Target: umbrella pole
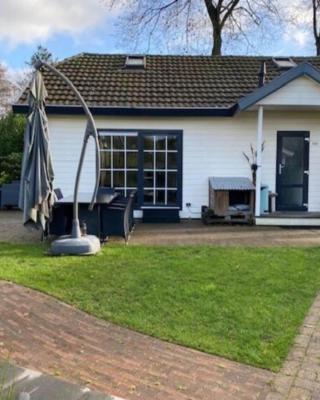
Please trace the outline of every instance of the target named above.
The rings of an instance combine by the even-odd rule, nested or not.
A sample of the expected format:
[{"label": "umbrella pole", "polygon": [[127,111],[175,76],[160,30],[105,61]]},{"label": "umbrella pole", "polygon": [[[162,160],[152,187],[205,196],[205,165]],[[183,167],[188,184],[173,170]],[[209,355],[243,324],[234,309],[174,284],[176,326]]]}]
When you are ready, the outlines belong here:
[{"label": "umbrella pole", "polygon": [[69,253],[67,254],[93,254],[100,250],[100,242],[97,237],[89,235],[86,237],[82,237],[80,228],[78,208],[78,197],[80,180],[87,144],[90,136],[93,136],[95,141],[96,157],[96,180],[91,202],[89,206],[89,210],[93,209],[96,199],[99,186],[100,166],[100,155],[98,137],[97,131],[93,117],[86,103],[80,93],[69,79],[52,65],[40,60],[36,63],[36,69],[40,70],[43,66],[62,79],[70,88],[72,90],[82,106],[85,114],[88,120],[88,123],[83,141],[79,162],[77,170],[74,191],[73,218],[71,238],[67,239],[59,239],[53,242],[52,252],[55,254]]},{"label": "umbrella pole", "polygon": [[90,136],[91,135],[86,132],[84,139],[78,166],[75,183],[74,192],[73,214],[73,219],[71,236],[74,238],[80,238],[81,236],[81,232],[79,219],[78,198],[80,179],[84,160],[86,148],[87,146],[88,140]]}]

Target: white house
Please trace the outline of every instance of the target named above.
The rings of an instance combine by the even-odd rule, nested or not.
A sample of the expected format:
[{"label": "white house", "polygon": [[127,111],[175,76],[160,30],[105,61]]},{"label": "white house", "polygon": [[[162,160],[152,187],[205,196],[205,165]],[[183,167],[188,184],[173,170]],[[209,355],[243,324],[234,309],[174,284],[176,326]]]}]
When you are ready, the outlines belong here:
[{"label": "white house", "polygon": [[[145,209],[153,209],[160,213],[172,210],[179,213],[181,218],[200,218],[202,205],[208,205],[208,178],[213,176],[226,177],[251,177],[250,167],[243,154],[249,152],[251,144],[257,151],[258,169],[257,173],[255,215],[257,224],[302,225],[320,225],[320,58],[285,58],[224,56],[218,57],[196,56],[137,56],[90,54],[84,53],[58,63],[57,68],[66,74],[77,87],[89,105],[99,129],[101,153],[101,185],[115,188],[126,193],[137,187],[138,192],[136,216],[140,216]],[[86,122],[82,109],[68,88],[49,72],[44,72],[45,82],[49,96],[46,108],[49,120],[52,154],[55,172],[55,186],[60,187],[64,195],[72,194],[76,170]],[[92,143],[88,150],[81,185],[81,192],[91,191],[94,183],[94,148]],[[276,212],[261,214],[260,190],[262,183],[276,194]],[[14,112],[27,112],[25,93],[18,103],[13,106]]]}]

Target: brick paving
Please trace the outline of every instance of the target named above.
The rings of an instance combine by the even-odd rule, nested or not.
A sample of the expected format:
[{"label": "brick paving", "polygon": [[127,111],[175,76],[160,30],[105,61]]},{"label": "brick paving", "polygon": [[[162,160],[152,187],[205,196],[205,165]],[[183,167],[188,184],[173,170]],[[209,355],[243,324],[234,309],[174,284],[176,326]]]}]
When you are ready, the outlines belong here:
[{"label": "brick paving", "polygon": [[303,324],[292,348],[281,370],[274,380],[270,393],[267,395],[266,400],[320,400],[320,295],[318,295],[305,319]]},{"label": "brick paving", "polygon": [[0,357],[8,358],[19,365],[57,376],[75,383],[85,385],[102,392],[131,400],[189,400],[193,399],[202,400],[263,400],[269,392],[274,376],[271,372],[255,368],[158,340],[97,319],[62,303],[48,296],[35,291],[5,282],[0,282]]}]

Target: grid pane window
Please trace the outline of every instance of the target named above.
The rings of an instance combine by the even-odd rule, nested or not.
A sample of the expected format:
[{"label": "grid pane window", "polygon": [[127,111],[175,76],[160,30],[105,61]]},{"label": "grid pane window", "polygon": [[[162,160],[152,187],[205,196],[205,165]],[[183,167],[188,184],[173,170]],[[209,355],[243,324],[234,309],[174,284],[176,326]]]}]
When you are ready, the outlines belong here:
[{"label": "grid pane window", "polygon": [[100,146],[101,166],[100,185],[106,187],[111,187],[127,196],[129,195],[132,190],[139,190],[139,205],[152,207],[171,206],[175,206],[179,205],[180,173],[180,144],[178,135],[170,132],[151,133],[100,131],[99,138]]},{"label": "grid pane window", "polygon": [[143,197],[144,205],[176,205],[178,200],[177,197],[178,183],[177,179],[178,173],[178,154],[177,135],[154,135],[150,134],[144,135],[143,142],[143,180],[144,190]]},{"label": "grid pane window", "polygon": [[111,137],[109,136],[103,136],[99,138],[100,149],[110,149],[111,147]]},{"label": "grid pane window", "polygon": [[177,190],[168,190],[167,195],[167,201],[169,205],[172,204],[176,204],[177,202]]},{"label": "grid pane window", "polygon": [[100,186],[107,187],[111,187],[111,175],[110,171],[101,171],[100,178]]},{"label": "grid pane window", "polygon": [[137,142],[137,137],[135,136],[127,136],[126,139],[126,146],[127,150],[136,150],[138,149]]},{"label": "grid pane window", "polygon": [[144,154],[144,169],[153,169],[154,167],[154,156],[153,152],[145,151]]},{"label": "grid pane window", "polygon": [[100,145],[101,167],[100,186],[112,187],[126,196],[128,196],[132,190],[137,189],[138,179],[138,137],[137,133],[122,133],[100,132],[99,141]]},{"label": "grid pane window", "polygon": [[153,171],[147,171],[149,172],[144,172],[144,186],[145,188],[154,187],[154,175]]},{"label": "grid pane window", "polygon": [[144,190],[144,204],[149,205],[149,204],[152,205],[154,204],[154,191],[152,190]]}]

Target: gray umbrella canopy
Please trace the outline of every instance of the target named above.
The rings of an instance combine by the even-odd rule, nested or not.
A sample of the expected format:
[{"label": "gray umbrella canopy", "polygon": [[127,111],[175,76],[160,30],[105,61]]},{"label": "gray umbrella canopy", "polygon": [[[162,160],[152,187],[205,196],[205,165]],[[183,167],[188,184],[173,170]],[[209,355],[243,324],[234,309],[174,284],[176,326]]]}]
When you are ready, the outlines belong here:
[{"label": "gray umbrella canopy", "polygon": [[45,111],[45,100],[47,95],[42,76],[41,71],[35,71],[33,77],[30,88],[29,99],[29,113],[27,117],[27,123],[24,138],[24,152],[22,166],[19,206],[23,211],[23,221],[24,225],[42,229],[44,231],[46,227],[46,223],[49,219],[55,196],[53,189],[53,182],[54,176],[51,158],[49,148],[49,135],[48,122]]}]

